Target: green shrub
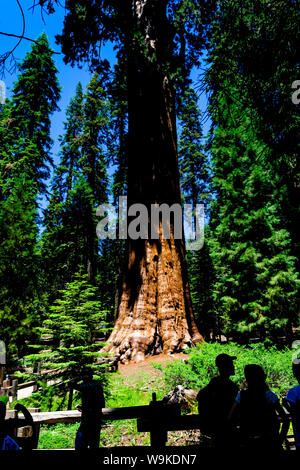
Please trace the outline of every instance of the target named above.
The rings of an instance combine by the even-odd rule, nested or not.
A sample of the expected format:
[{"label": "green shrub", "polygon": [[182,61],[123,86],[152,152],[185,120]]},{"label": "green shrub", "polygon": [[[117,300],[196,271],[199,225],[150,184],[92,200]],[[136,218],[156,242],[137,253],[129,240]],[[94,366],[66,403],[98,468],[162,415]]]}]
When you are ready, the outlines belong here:
[{"label": "green shrub", "polygon": [[235,374],[231,379],[241,387],[245,386],[244,377],[244,368],[246,364],[258,364],[262,366],[267,375],[267,382],[271,390],[282,397],[286,395],[288,389],[295,385],[295,380],[292,373],[291,360],[292,362],[292,352],[287,348],[283,350],[278,350],[274,347],[267,348],[262,343],[245,346],[241,346],[234,343],[227,344],[211,343],[205,343],[187,351],[190,359],[183,361],[175,361],[169,364],[163,369],[167,386],[171,389],[180,384],[188,388],[199,389],[203,388],[210,380],[214,376],[219,373],[215,365],[215,359],[218,354],[225,353],[238,357],[234,362],[235,366]]}]

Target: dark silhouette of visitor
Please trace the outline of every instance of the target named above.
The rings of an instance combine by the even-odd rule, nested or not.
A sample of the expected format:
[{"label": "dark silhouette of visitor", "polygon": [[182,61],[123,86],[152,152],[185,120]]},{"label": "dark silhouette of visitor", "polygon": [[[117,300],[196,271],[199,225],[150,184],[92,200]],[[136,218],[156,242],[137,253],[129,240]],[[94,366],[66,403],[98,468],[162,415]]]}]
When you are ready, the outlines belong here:
[{"label": "dark silhouette of visitor", "polygon": [[2,401],[0,401],[0,450],[20,450],[20,447],[16,441],[17,428],[22,427],[29,425],[32,425],[33,421],[30,412],[26,408],[26,407],[20,404],[15,404],[15,409],[18,413],[20,411],[24,414],[24,419],[14,418],[5,419],[6,415],[6,404]]},{"label": "dark silhouette of visitor", "polygon": [[105,406],[105,402],[102,385],[99,380],[93,380],[93,374],[91,369],[87,368],[83,370],[81,383],[76,379],[70,381],[69,386],[80,392],[82,402],[81,409],[82,413],[80,426],[77,432],[75,440],[75,450],[95,449],[99,448],[101,426],[102,410]]},{"label": "dark silhouette of visitor", "polygon": [[294,359],[292,364],[293,372],[294,376],[298,382],[299,385],[294,387],[289,390],[286,399],[290,405],[291,415],[294,433],[295,438],[295,442],[297,453],[300,453],[300,359]]},{"label": "dark silhouette of visitor", "polygon": [[[262,367],[256,364],[250,364],[245,366],[244,371],[248,389],[239,391],[229,415],[229,420],[233,422],[238,416],[240,425],[240,434],[239,438],[241,447],[265,452],[272,451],[280,451],[282,448],[282,443],[288,431],[289,423],[287,416],[280,404],[277,395],[272,392],[268,387],[266,383],[266,375]],[[279,415],[282,421],[282,426],[280,431]]]},{"label": "dark silhouette of visitor", "polygon": [[215,445],[219,447],[227,447],[233,439],[232,434],[234,428],[228,420],[228,416],[238,392],[238,386],[229,378],[235,374],[234,364],[233,362],[237,357],[226,354],[221,354],[216,357],[215,363],[219,371],[219,375],[211,379],[208,385],[199,391],[197,398],[198,402],[198,408],[201,434],[206,435],[213,439]]}]

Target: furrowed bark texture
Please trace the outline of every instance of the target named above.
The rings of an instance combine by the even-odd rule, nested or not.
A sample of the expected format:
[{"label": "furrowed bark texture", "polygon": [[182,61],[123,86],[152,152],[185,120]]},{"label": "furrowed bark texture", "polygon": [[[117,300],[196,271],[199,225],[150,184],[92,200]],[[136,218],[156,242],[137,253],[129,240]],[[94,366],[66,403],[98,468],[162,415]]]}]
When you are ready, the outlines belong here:
[{"label": "furrowed bark texture", "polygon": [[[146,0],[132,2],[136,5],[133,13],[138,29],[144,36],[144,53],[139,53],[129,44],[128,49],[129,131],[128,192],[128,207],[136,202],[146,205],[149,216],[151,204],[168,204],[181,203],[177,151],[176,121],[173,92],[167,75],[155,60],[151,61],[149,57],[154,53],[163,64],[166,49],[170,47],[169,43],[167,22],[162,1]],[[204,340],[197,329],[193,316],[186,269],[184,239],[174,239],[174,222],[171,216],[169,239],[164,239],[160,223],[158,239],[152,239],[149,225],[149,240],[128,240],[128,265],[124,276],[122,294],[116,324],[108,342],[107,351],[118,355],[124,364],[130,360],[138,362],[143,360],[145,356],[161,353],[175,353]]]}]

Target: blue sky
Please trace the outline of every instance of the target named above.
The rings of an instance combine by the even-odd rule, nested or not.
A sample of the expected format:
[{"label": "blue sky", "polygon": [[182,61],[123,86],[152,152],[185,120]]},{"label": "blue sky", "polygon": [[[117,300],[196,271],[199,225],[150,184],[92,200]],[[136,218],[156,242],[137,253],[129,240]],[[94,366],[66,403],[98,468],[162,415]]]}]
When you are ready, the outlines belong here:
[{"label": "blue sky", "polygon": [[[65,118],[65,110],[69,103],[70,99],[74,96],[76,86],[79,80],[85,89],[91,78],[91,74],[88,70],[86,65],[83,69],[64,64],[63,59],[63,54],[54,54],[54,58],[58,72],[58,79],[62,89],[59,104],[60,111],[53,113],[52,120],[51,136],[54,142],[52,153],[56,162],[59,149],[58,136],[63,133],[63,122]],[[33,0],[20,0],[24,12],[26,23],[26,27],[24,35],[33,39],[37,39],[41,33],[45,31],[48,37],[52,49],[57,52],[61,52],[60,46],[55,43],[55,35],[61,32],[63,26],[64,8],[58,8],[54,15],[44,16],[45,22],[44,24],[38,6],[33,13],[30,9],[33,3]],[[0,24],[0,31],[8,33],[21,34],[23,27],[22,15],[16,0],[0,0],[1,9]],[[12,49],[17,44],[18,39],[0,35],[0,55]],[[15,51],[14,55],[17,61],[21,62],[26,54],[31,48],[31,41],[23,40]],[[13,85],[17,78],[17,71],[13,73],[6,72],[4,77],[0,77],[5,82],[7,89],[6,94],[9,99]],[[107,58],[110,62],[114,62],[114,54],[111,46],[106,46],[102,51],[103,57]],[[203,94],[199,100],[199,104],[202,110],[206,108],[206,99]],[[204,124],[204,133],[208,131],[209,122]],[[193,75],[196,80],[198,75],[196,70]]]}]

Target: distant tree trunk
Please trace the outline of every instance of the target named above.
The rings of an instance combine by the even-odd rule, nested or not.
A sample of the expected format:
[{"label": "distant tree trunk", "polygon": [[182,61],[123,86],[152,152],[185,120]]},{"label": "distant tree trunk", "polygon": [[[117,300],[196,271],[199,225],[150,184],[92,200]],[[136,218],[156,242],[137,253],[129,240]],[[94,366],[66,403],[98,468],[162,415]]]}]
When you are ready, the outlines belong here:
[{"label": "distant tree trunk", "polygon": [[[145,356],[160,353],[174,353],[203,340],[197,329],[193,316],[186,269],[184,240],[174,238],[174,226],[171,218],[170,239],[163,239],[161,225],[159,231],[159,239],[152,239],[149,226],[149,240],[128,240],[128,260],[127,269],[124,275],[123,286],[117,321],[108,342],[107,350],[119,356],[122,362],[143,360]],[[128,207],[135,203],[142,203],[147,207],[149,215],[151,203],[168,204],[181,203],[177,151],[176,119],[174,105],[174,94],[167,75],[157,62],[149,60],[151,53],[163,58],[168,33],[164,26],[164,8],[159,9],[157,0],[147,0],[143,2],[135,1],[136,8],[135,16],[139,29],[144,35],[147,54],[128,48],[129,155],[128,162]]]}]

